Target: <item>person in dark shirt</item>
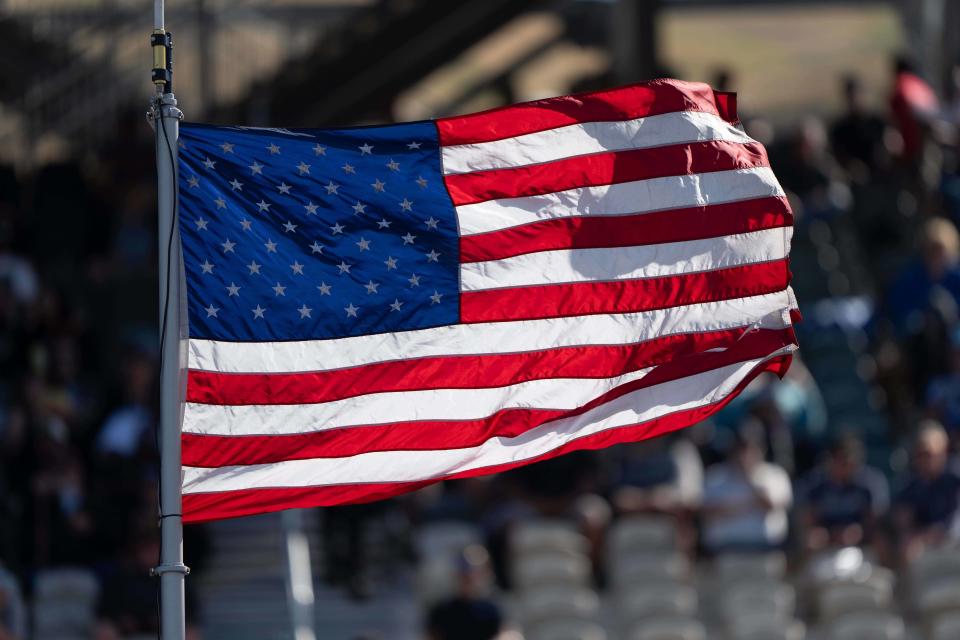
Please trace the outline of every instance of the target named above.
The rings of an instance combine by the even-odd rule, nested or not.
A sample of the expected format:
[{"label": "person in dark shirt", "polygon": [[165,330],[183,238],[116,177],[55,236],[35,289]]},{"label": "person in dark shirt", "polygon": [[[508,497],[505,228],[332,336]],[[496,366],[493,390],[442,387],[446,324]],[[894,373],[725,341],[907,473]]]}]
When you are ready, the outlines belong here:
[{"label": "person in dark shirt", "polygon": [[870,541],[874,536],[877,517],[886,510],[889,499],[885,478],[877,471],[863,465],[863,445],[853,434],[844,434],[831,445],[825,464],[809,473],[798,489],[798,496],[800,520],[804,529],[803,540],[807,550],[816,551],[827,547],[859,545]]},{"label": "person in dark shirt", "polygon": [[900,537],[900,550],[902,559],[908,562],[919,555],[927,548],[941,544],[947,539],[960,503],[960,477],[948,464],[949,441],[946,432],[937,421],[927,420],[922,423],[918,431],[913,453],[913,468],[897,497],[894,512],[894,522]]},{"label": "person in dark shirt", "polygon": [[502,625],[502,615],[497,605],[485,596],[491,584],[491,575],[488,555],[484,548],[477,544],[464,549],[457,561],[459,578],[458,593],[446,600],[440,602],[433,606],[427,616],[427,637],[431,640],[493,640],[500,634]]},{"label": "person in dark shirt", "polygon": [[845,113],[830,127],[830,140],[833,152],[840,165],[856,178],[865,181],[878,165],[883,151],[884,121],[877,115],[869,112],[866,103],[865,94],[859,79],[852,74],[843,78],[842,87],[845,106]]}]

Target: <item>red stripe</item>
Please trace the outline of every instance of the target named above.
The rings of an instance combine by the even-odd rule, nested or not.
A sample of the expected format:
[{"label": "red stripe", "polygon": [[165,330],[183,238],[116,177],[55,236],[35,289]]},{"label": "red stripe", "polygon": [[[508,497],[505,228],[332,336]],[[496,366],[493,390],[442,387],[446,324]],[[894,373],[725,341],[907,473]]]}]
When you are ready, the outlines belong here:
[{"label": "red stripe", "polygon": [[444,179],[454,205],[458,206],[497,199],[532,196],[582,187],[607,185],[663,177],[768,166],[767,155],[762,145],[754,142],[746,143],[713,140],[709,141],[576,156],[540,164],[448,175]]},{"label": "red stripe", "polygon": [[[249,464],[259,464],[299,459],[345,457],[373,451],[451,449],[478,446],[492,437],[512,437],[550,421],[578,415],[632,391],[706,371],[737,362],[764,356],[795,341],[792,328],[777,330],[761,330],[730,338],[716,345],[725,347],[725,351],[679,354],[641,379],[623,384],[572,410],[544,409],[504,409],[486,418],[471,420],[418,421],[353,427],[287,435],[219,436],[184,433],[182,437],[184,465],[199,467],[216,467]],[[607,372],[612,376],[638,369],[632,362],[625,362],[618,371]],[[703,349],[713,348],[704,344]]]},{"label": "red stripe", "polygon": [[578,283],[532,286],[464,292],[461,296],[461,322],[474,323],[607,313],[620,313],[652,310],[682,305],[757,295],[783,290],[788,286],[790,278],[788,259],[774,261],[703,272],[666,277],[599,282],[594,281]]},{"label": "red stripe", "polygon": [[440,119],[436,121],[441,144],[445,146],[486,142],[584,122],[620,121],[685,110],[698,111],[729,116],[728,110],[719,113],[713,90],[705,84],[668,80],[656,80],[610,90],[551,98],[494,109],[474,114]]},{"label": "red stripe", "polygon": [[184,522],[191,523],[270,512],[290,508],[306,508],[368,502],[392,497],[424,487],[441,480],[473,477],[506,471],[513,468],[555,457],[575,450],[598,449],[621,443],[639,441],[665,434],[694,424],[717,412],[737,396],[748,383],[759,374],[768,371],[773,372],[782,377],[789,367],[791,356],[779,356],[757,367],[723,401],[694,409],[676,412],[644,423],[612,429],[578,439],[534,459],[467,471],[443,478],[414,482],[359,484],[335,486],[269,489],[252,489],[214,493],[188,494],[183,496]]},{"label": "red stripe", "polygon": [[409,391],[437,388],[459,389],[499,387],[526,381],[547,378],[605,378],[657,364],[673,357],[730,344],[742,335],[743,329],[664,336],[635,344],[624,345],[565,347],[520,353],[436,357],[386,362],[322,372],[286,373],[224,373],[196,370],[188,371],[187,401],[206,404],[241,405],[305,404],[324,402],[371,393]]},{"label": "red stripe", "polygon": [[541,251],[561,249],[621,247],[687,241],[736,234],[792,225],[793,218],[785,197],[769,197],[744,201],[623,216],[576,216],[541,221],[497,231],[460,237],[460,261],[466,263],[499,259]]}]

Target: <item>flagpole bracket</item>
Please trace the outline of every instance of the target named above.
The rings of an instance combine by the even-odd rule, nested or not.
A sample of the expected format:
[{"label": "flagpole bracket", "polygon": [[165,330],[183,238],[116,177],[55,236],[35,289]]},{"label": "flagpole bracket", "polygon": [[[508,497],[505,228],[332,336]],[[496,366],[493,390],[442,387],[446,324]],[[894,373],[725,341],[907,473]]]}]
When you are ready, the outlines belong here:
[{"label": "flagpole bracket", "polygon": [[172,92],[173,56],[172,34],[164,29],[155,29],[150,36],[150,42],[153,54],[153,67],[151,73],[151,80],[157,88],[158,93],[168,94]]},{"label": "flagpole bracket", "polygon": [[174,118],[179,121],[184,120],[184,114],[176,105],[176,100],[173,94],[164,94],[155,96],[151,101],[145,115],[147,122],[154,129],[156,121],[161,117],[168,118]]},{"label": "flagpole bracket", "polygon": [[150,571],[150,576],[157,577],[167,573],[176,573],[185,576],[190,574],[190,567],[182,563],[163,563],[151,568]]}]

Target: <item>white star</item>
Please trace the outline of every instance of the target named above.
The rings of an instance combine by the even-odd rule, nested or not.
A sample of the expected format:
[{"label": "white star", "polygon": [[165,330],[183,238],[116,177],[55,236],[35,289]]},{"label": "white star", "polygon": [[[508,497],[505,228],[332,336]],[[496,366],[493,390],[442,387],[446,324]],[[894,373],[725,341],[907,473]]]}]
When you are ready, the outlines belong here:
[{"label": "white star", "polygon": [[218,209],[222,209],[226,208],[226,204],[225,200],[221,197],[217,197],[214,201]]},{"label": "white star", "polygon": [[351,301],[348,307],[344,308],[348,317],[357,317],[357,312],[359,308],[354,306]]},{"label": "white star", "polygon": [[402,306],[404,303],[395,298],[394,302],[389,305],[391,309],[391,312],[396,311],[400,311]]},{"label": "white star", "polygon": [[235,177],[230,183],[231,186],[233,190],[238,191],[242,191],[243,187],[243,183],[240,183]]},{"label": "white star", "polygon": [[426,188],[428,181],[424,178],[422,176],[418,176],[418,178],[415,182],[419,185],[421,189]]},{"label": "white star", "polygon": [[223,248],[224,253],[229,253],[227,252],[233,253],[234,251],[235,243],[228,239],[225,239],[221,245]]},{"label": "white star", "polygon": [[393,256],[388,256],[387,260],[384,261],[388,271],[397,268],[397,259],[392,257]]},{"label": "white star", "polygon": [[313,253],[322,253],[323,249],[323,245],[321,245],[317,242],[316,241],[310,246],[312,254]]},{"label": "white star", "polygon": [[417,274],[412,274],[408,281],[409,282],[411,287],[418,287],[420,283],[420,276],[416,275]]},{"label": "white star", "polygon": [[289,195],[291,187],[292,186],[288,185],[284,182],[277,186],[279,193],[287,195]]},{"label": "white star", "polygon": [[259,303],[255,308],[251,310],[254,315],[254,319],[260,318],[264,318],[264,313],[266,309],[260,307]]},{"label": "white star", "polygon": [[428,262],[438,262],[438,259],[441,254],[432,249],[429,253],[425,254],[427,258]]},{"label": "white star", "polygon": [[389,228],[392,223],[384,218],[383,218],[378,222],[377,223],[378,227],[382,229],[385,228]]},{"label": "white star", "polygon": [[407,211],[412,211],[412,206],[413,202],[406,198],[404,198],[404,200],[400,203],[399,203],[402,210]]},{"label": "white star", "polygon": [[320,295],[330,295],[331,286],[324,282],[320,282],[322,283],[316,287],[320,290]]},{"label": "white star", "polygon": [[359,248],[360,252],[364,251],[369,250],[370,241],[365,239],[361,236],[359,241],[355,243]]},{"label": "white star", "polygon": [[425,221],[425,223],[428,229],[431,229],[436,230],[438,226],[439,221],[432,217]]},{"label": "white star", "polygon": [[331,227],[330,227],[334,235],[336,235],[343,232],[344,226],[339,224],[340,223],[335,223],[335,225]]},{"label": "white star", "polygon": [[303,275],[303,269],[304,265],[300,264],[296,259],[293,264],[289,265],[293,273],[299,275]]},{"label": "white star", "polygon": [[268,239],[268,241],[264,245],[268,253],[273,253],[277,252],[277,245],[272,239]]},{"label": "white star", "polygon": [[207,230],[207,226],[208,222],[204,218],[200,217],[195,222],[198,231],[201,230]]},{"label": "white star", "polygon": [[303,306],[297,310],[300,314],[300,319],[303,319],[311,317],[312,308],[308,308],[304,303]]},{"label": "white star", "polygon": [[211,303],[205,310],[207,313],[207,317],[217,317],[218,310],[220,309],[216,307]]},{"label": "white star", "polygon": [[441,300],[443,294],[439,294],[435,289],[434,294],[430,296],[431,302],[432,300],[431,304],[438,304],[442,301]]},{"label": "white star", "polygon": [[374,282],[371,280],[365,285],[364,285],[367,290],[368,295],[377,293],[377,291],[379,284]]},{"label": "white star", "polygon": [[306,164],[305,162],[301,161],[297,166],[298,171],[300,176],[305,175],[310,173],[311,165]]},{"label": "white star", "polygon": [[269,151],[271,155],[280,153],[280,147],[275,144],[276,143],[271,143],[270,145],[266,147]]},{"label": "white star", "polygon": [[386,165],[391,171],[399,171],[400,165],[395,160],[391,159]]},{"label": "white star", "polygon": [[282,286],[278,281],[275,286],[272,288],[275,292],[275,296],[285,296],[285,291],[287,287]]},{"label": "white star", "polygon": [[247,267],[250,271],[250,275],[256,274],[260,274],[261,265],[257,263],[254,259]]},{"label": "white star", "polygon": [[318,143],[313,148],[313,150],[316,156],[326,155],[326,148]]},{"label": "white star", "polygon": [[206,157],[204,161],[203,160],[203,165],[208,169],[210,170],[214,169],[216,162],[211,160],[209,157]]},{"label": "white star", "polygon": [[385,188],[385,182],[378,179],[371,185],[375,191],[379,192],[383,192]]},{"label": "white star", "polygon": [[403,242],[404,240],[404,245],[411,244],[413,244],[416,237],[409,232],[406,235],[402,236]]},{"label": "white star", "polygon": [[354,215],[357,215],[365,213],[366,204],[358,202],[352,207],[354,211]]},{"label": "white star", "polygon": [[251,228],[252,222],[245,218],[240,221],[240,223],[244,231],[249,231]]},{"label": "white star", "polygon": [[373,146],[372,146],[367,143],[363,145],[359,146],[362,155],[366,155],[372,153]]},{"label": "white star", "polygon": [[234,145],[234,144],[226,142],[223,142],[220,146],[224,153],[233,153]]},{"label": "white star", "polygon": [[187,180],[190,188],[195,188],[199,186],[199,182],[198,178],[194,175]]},{"label": "white star", "polygon": [[350,174],[354,174],[355,172],[355,168],[351,165],[349,163],[345,163],[341,168],[345,173]]},{"label": "white star", "polygon": [[317,209],[319,207],[310,201],[304,207],[309,215],[316,215]]},{"label": "white star", "polygon": [[251,170],[251,175],[262,174],[262,170],[263,166],[256,161],[247,167]]},{"label": "white star", "polygon": [[238,297],[241,287],[237,286],[234,282],[230,282],[232,283],[228,286],[226,288],[230,297],[236,296]]},{"label": "white star", "polygon": [[271,205],[272,204],[265,202],[262,198],[261,201],[257,203],[260,212],[268,212]]},{"label": "white star", "polygon": [[205,274],[209,274],[213,272],[214,265],[207,260],[205,260],[204,263],[201,263],[202,273]]},{"label": "white star", "polygon": [[337,266],[339,270],[339,275],[348,274],[350,273],[351,265],[350,265],[344,261],[340,261],[342,262]]},{"label": "white star", "polygon": [[421,149],[420,148],[422,143],[414,141],[407,144],[407,148],[411,150]]},{"label": "white star", "polygon": [[331,181],[330,180],[326,186],[325,184],[325,188],[328,194],[337,194],[338,192],[339,185],[338,185]]},{"label": "white star", "polygon": [[288,220],[283,226],[284,226],[286,232],[290,233],[295,232],[296,229],[298,225],[294,224]]}]

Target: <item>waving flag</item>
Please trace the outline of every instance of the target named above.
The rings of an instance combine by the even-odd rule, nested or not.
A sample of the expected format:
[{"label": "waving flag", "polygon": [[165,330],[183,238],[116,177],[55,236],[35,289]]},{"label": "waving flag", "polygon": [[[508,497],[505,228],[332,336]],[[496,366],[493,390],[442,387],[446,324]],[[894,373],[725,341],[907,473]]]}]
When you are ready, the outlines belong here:
[{"label": "waving flag", "polygon": [[181,130],[179,209],[189,320],[189,378],[183,424],[183,504],[185,521],[200,521],[289,508],[368,501],[406,492],[436,481],[496,472],[568,452],[648,438],[691,425],[719,410],[761,371],[785,372],[795,345],[788,257],[793,218],[763,148],[738,126],[732,94],[717,94],[704,84],[662,80],[604,92],[556,98],[436,121],[350,129],[296,130],[184,125]]}]

